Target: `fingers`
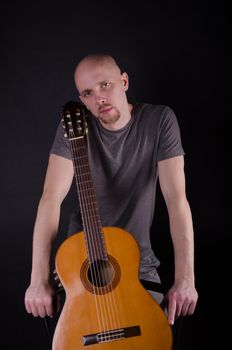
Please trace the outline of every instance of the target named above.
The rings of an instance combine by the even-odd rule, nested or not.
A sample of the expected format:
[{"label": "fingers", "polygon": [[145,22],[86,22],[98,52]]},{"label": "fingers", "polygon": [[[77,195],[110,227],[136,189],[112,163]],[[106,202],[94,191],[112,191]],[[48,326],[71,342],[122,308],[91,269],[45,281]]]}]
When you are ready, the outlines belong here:
[{"label": "fingers", "polygon": [[178,318],[180,316],[189,316],[193,314],[195,310],[196,306],[196,302],[195,300],[188,297],[184,297],[182,304],[180,301],[179,305],[179,309],[177,314]]},{"label": "fingers", "polygon": [[175,320],[177,307],[176,300],[173,294],[171,294],[170,296],[169,294],[168,301],[168,321],[170,325],[174,325],[174,322]]},{"label": "fingers", "polygon": [[188,310],[187,314],[185,315],[193,315],[194,311],[195,313],[196,306],[196,302],[192,302],[189,307]]},{"label": "fingers", "polygon": [[32,310],[30,305],[26,300],[25,298],[25,303],[24,301],[26,310],[28,313],[32,313]]},{"label": "fingers", "polygon": [[45,308],[42,303],[40,305],[39,303],[32,306],[32,315],[35,317],[44,317],[46,316],[46,312]]},{"label": "fingers", "polygon": [[36,300],[27,301],[26,300],[25,305],[27,312],[31,314],[35,317],[41,317],[50,316],[50,318],[53,314],[53,310],[52,299],[48,301],[38,300],[38,299]]},{"label": "fingers", "polygon": [[45,289],[41,290],[29,287],[25,295],[25,302],[24,300],[26,311],[30,314],[31,314],[35,317],[42,317],[48,316],[52,317],[54,311],[53,304],[53,294],[52,292]]},{"label": "fingers", "polygon": [[168,320],[170,325],[173,325],[176,319],[180,316],[188,316],[193,314],[195,310],[196,306],[196,300],[189,297],[180,293],[174,292],[173,291],[168,293]]},{"label": "fingers", "polygon": [[[49,298],[49,301],[45,304],[44,308],[45,306],[45,311],[47,316],[52,317],[53,317],[54,311],[53,302],[53,298]],[[41,316],[39,317],[43,317],[45,316]]]},{"label": "fingers", "polygon": [[178,312],[177,317],[182,316],[187,316],[188,314],[188,312],[190,304],[188,300],[183,301],[185,302],[181,302],[183,303],[179,305],[179,309]]}]

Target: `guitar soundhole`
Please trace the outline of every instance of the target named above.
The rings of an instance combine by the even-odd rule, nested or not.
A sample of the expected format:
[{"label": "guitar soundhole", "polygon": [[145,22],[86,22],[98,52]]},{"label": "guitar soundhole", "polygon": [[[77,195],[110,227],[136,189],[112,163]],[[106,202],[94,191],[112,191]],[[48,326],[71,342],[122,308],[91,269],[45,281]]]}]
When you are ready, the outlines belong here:
[{"label": "guitar soundhole", "polygon": [[87,275],[90,282],[93,286],[98,287],[104,287],[109,284],[112,283],[114,276],[115,272],[112,265],[107,261],[102,260],[98,260],[89,265],[88,271]]},{"label": "guitar soundhole", "polygon": [[80,275],[82,282],[86,289],[93,293],[101,294],[105,294],[115,288],[119,282],[120,278],[120,267],[118,263],[112,256],[108,256],[108,261],[102,260],[97,260],[91,263],[86,259],[82,265]]}]

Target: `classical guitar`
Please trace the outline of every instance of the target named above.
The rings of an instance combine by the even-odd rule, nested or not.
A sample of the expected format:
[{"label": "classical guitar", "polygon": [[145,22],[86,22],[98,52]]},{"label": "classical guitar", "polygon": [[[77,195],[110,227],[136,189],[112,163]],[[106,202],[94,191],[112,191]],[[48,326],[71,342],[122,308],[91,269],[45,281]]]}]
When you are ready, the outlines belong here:
[{"label": "classical guitar", "polygon": [[55,258],[56,271],[65,290],[65,300],[61,314],[57,323],[53,339],[52,350],[153,350],[170,350],[172,346],[172,333],[165,314],[161,308],[141,284],[138,277],[140,255],[138,246],[132,235],[123,229],[115,227],[102,227],[98,208],[97,200],[88,159],[87,126],[87,112],[82,104],[74,102],[68,102],[63,109],[63,125],[70,144],[73,162],[76,183],[82,218],[83,230],[69,237],[60,245]]}]

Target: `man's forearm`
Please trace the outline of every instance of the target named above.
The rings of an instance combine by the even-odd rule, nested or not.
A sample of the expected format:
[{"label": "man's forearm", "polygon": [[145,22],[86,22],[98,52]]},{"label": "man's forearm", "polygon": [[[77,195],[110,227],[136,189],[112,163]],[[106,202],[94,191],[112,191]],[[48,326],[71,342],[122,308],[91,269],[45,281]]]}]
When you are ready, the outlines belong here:
[{"label": "man's forearm", "polygon": [[39,204],[34,230],[33,241],[32,269],[31,276],[31,283],[37,283],[46,282],[49,280],[50,270],[50,257],[52,245],[57,233],[59,221],[60,213],[60,205],[57,205],[53,200],[42,197]]},{"label": "man's forearm", "polygon": [[173,206],[169,213],[170,221],[170,229],[174,248],[175,266],[175,280],[182,280],[184,279],[194,283],[194,237],[192,219],[191,211],[188,203],[186,199],[181,205]]}]

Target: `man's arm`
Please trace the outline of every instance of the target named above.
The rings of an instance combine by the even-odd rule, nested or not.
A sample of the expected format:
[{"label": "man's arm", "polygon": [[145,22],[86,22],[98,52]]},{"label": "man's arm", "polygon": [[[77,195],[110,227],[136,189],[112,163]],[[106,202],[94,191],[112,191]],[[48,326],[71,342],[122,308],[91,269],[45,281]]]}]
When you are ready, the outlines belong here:
[{"label": "man's arm", "polygon": [[198,297],[195,287],[194,268],[194,238],[192,218],[190,207],[186,195],[185,185],[184,162],[183,156],[178,156],[166,160],[160,161],[158,165],[159,180],[162,193],[164,197],[168,212],[169,218],[170,230],[174,249],[175,269],[174,283],[170,290],[167,292],[168,304],[168,316],[170,324],[174,324],[175,318],[181,315],[192,315],[195,309]]},{"label": "man's arm", "polygon": [[50,155],[42,196],[39,203],[34,229],[33,238],[33,247],[32,262],[31,281],[25,295],[25,306],[28,313],[32,313],[34,317],[38,316],[43,317],[47,315],[51,316],[54,311],[52,306],[53,302],[54,291],[49,283],[50,269],[50,257],[52,245],[57,233],[60,215],[60,207],[62,202],[66,196],[71,186],[74,174],[72,161],[54,154]]}]

